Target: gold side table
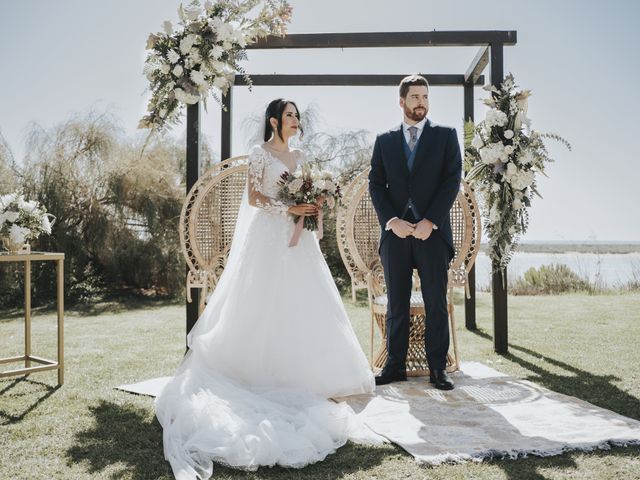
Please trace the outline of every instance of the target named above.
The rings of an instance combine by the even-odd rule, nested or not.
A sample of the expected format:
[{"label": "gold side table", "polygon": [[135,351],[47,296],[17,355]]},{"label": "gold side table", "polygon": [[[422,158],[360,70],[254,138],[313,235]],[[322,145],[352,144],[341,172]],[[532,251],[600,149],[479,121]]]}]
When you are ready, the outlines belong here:
[{"label": "gold side table", "polygon": [[[29,375],[30,373],[49,370],[58,370],[58,385],[62,385],[64,381],[64,260],[64,253],[30,252],[31,253],[18,254],[0,253],[0,262],[24,262],[24,280],[25,336],[24,355],[15,357],[0,358],[0,364],[24,361],[24,368],[9,370],[0,372],[0,378],[18,375]],[[57,267],[57,360],[51,360],[32,355],[31,348],[31,261],[56,261]],[[40,365],[31,366],[32,362]]]}]

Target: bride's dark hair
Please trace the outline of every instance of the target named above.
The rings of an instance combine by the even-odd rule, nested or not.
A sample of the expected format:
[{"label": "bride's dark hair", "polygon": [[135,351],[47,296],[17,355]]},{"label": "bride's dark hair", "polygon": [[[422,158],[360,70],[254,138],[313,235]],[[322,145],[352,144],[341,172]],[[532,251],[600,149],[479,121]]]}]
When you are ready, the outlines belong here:
[{"label": "bride's dark hair", "polygon": [[[299,117],[299,110],[295,102],[281,98],[277,98],[268,104],[265,114],[264,139],[265,143],[270,140],[273,130],[270,121],[271,117],[277,119],[277,135],[284,141],[282,134],[282,117],[284,110],[288,104],[293,105]],[[304,132],[303,131],[302,126],[299,126],[299,130],[302,136]]]}]

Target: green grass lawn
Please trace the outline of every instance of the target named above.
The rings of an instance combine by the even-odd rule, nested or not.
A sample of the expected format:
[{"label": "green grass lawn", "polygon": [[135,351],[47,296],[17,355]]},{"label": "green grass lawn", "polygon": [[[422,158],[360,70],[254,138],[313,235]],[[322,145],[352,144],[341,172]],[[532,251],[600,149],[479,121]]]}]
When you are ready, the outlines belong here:
[{"label": "green grass lawn", "polygon": [[[55,372],[46,372],[0,380],[0,479],[169,479],[173,477],[162,453],[162,431],[153,414],[152,399],[115,390],[114,386],[172,373],[184,352],[184,306],[136,301],[132,304],[103,304],[91,311],[68,311],[66,317],[66,383],[57,389]],[[481,293],[478,303],[478,332],[464,330],[464,311],[461,300],[456,309],[461,360],[477,360],[508,374],[533,381],[558,392],[574,396],[635,419],[640,419],[640,295],[572,295],[548,297],[510,297],[510,354],[501,357],[493,352],[490,296]],[[561,456],[426,467],[417,465],[410,456],[396,446],[368,447],[349,444],[323,462],[298,471],[269,467],[250,475],[221,467],[215,469],[214,478],[288,479],[499,479],[640,479],[640,446],[587,453],[569,453]],[[55,357],[55,314],[46,311],[34,317],[33,354],[48,358]],[[0,357],[20,355],[23,341],[22,319],[14,314],[0,314]],[[369,319],[367,305],[347,302],[347,309],[366,353],[369,349]]]}]

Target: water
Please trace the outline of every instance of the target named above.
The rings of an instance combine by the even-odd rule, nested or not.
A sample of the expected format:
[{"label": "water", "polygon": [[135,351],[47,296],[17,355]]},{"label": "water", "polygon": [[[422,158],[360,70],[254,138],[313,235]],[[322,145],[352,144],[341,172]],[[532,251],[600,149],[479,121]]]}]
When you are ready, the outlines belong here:
[{"label": "water", "polygon": [[[523,275],[525,271],[532,267],[538,268],[543,265],[556,264],[565,264],[580,276],[592,282],[598,281],[599,285],[610,287],[616,287],[626,284],[630,281],[640,279],[640,253],[612,254],[582,253],[571,252],[563,253],[530,253],[518,252],[513,257],[508,268],[508,276],[510,282]],[[481,251],[476,260],[476,286],[481,289],[486,289],[490,286],[491,263],[489,257]]]}]

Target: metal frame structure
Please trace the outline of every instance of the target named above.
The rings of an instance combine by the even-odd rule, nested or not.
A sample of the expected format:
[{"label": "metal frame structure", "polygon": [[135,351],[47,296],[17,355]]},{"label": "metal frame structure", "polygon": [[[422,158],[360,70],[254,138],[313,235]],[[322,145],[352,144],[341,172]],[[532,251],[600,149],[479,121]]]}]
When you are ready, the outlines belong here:
[{"label": "metal frame structure", "polygon": [[[514,46],[517,41],[517,31],[431,31],[427,32],[383,32],[292,34],[284,37],[267,37],[246,48],[253,50],[310,49],[378,48],[399,47],[467,47],[478,46],[479,50],[463,74],[431,74],[426,76],[431,86],[459,86],[463,88],[464,98],[464,120],[474,120],[474,86],[484,85],[485,79],[482,74],[486,67],[490,65],[489,83],[497,87],[504,81],[504,46]],[[397,86],[404,75],[359,74],[355,75],[316,74],[300,75],[250,75],[254,86]],[[507,289],[501,272],[493,271],[492,277],[494,348],[497,353],[508,353],[508,343]],[[198,179],[200,167],[200,104],[187,106],[186,164],[187,194]],[[221,159],[231,157],[231,127],[233,86],[224,97],[223,102],[227,107],[222,113],[221,138]],[[475,268],[469,273],[469,287],[471,298],[466,300],[465,323],[468,329],[476,329],[475,300]],[[186,328],[188,334],[198,318],[199,290],[193,289],[191,293],[192,302],[186,304],[187,323]],[[234,86],[245,86],[243,76],[236,75]]]}]

